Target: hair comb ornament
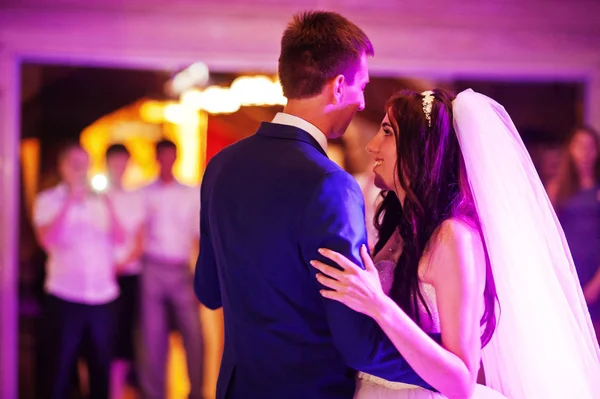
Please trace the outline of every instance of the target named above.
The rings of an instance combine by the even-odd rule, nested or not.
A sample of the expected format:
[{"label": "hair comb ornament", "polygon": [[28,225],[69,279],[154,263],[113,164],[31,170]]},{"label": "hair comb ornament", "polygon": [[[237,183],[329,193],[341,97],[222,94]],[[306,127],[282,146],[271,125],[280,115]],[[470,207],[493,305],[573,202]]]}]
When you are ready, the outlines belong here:
[{"label": "hair comb ornament", "polygon": [[420,93],[423,97],[422,103],[423,107],[423,111],[428,122],[428,127],[431,127],[431,117],[432,105],[435,97],[434,96],[434,92],[430,90]]}]

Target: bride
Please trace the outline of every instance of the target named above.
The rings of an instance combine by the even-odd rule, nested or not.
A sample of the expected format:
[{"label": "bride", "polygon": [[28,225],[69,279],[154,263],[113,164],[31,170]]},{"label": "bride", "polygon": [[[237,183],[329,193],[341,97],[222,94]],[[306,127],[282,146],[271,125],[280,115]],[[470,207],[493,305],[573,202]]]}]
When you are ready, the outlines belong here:
[{"label": "bride", "polygon": [[[390,382],[359,371],[355,398],[499,398],[503,395],[511,399],[552,398],[600,398],[600,352],[564,236],[525,148],[512,122],[501,105],[469,89],[455,98],[442,89],[420,93],[405,91],[390,98],[380,130],[367,147],[375,162],[375,182],[382,191],[383,199],[375,221],[379,236],[372,261],[364,247],[361,254],[366,270],[337,253],[323,248],[320,253],[340,267],[335,268],[318,261],[311,262],[320,272],[316,277],[325,288],[321,294],[374,318],[413,369],[438,392],[410,385]],[[487,387],[476,384],[479,372],[484,370]],[[425,333],[442,333],[440,345]]]}]

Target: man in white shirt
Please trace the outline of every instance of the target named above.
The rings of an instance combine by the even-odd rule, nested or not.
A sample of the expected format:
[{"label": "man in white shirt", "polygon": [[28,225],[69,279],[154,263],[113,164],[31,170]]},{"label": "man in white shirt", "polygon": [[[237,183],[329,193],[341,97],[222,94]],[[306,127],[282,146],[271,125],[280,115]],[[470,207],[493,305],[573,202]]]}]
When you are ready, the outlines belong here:
[{"label": "man in white shirt", "polygon": [[168,350],[169,321],[172,316],[182,336],[186,355],[188,374],[191,388],[189,398],[202,398],[202,338],[199,314],[199,304],[195,297],[193,287],[193,279],[190,262],[199,238],[199,190],[182,184],[173,177],[172,169],[177,156],[176,146],[172,141],[162,140],[156,144],[156,157],[160,166],[159,179],[143,190],[148,215],[144,248],[144,265],[141,282],[141,331],[143,348],[141,352],[140,381],[145,398],[165,398],[165,373]]},{"label": "man in white shirt", "polygon": [[131,191],[123,188],[122,182],[130,157],[129,150],[122,144],[113,144],[106,150],[106,162],[109,184],[107,194],[113,204],[116,215],[122,227],[124,235],[123,242],[115,246],[114,250],[116,269],[120,291],[120,295],[116,305],[117,311],[114,359],[111,370],[111,399],[121,399],[124,395],[128,376],[135,358],[134,333],[138,323],[139,291],[139,275],[142,268],[141,261],[146,213],[143,198],[140,191]]},{"label": "man in white shirt", "polygon": [[[47,363],[41,368],[46,375],[42,397],[61,399],[66,398],[75,365],[80,354],[87,358],[91,398],[108,399],[109,373],[113,345],[114,303],[119,294],[113,258],[113,244],[122,239],[122,232],[109,200],[104,196],[93,193],[89,188],[87,177],[89,162],[88,155],[79,144],[70,144],[59,153],[59,170],[62,181],[58,186],[40,193],[35,202],[33,220],[38,240],[48,254],[45,290],[47,295],[44,312],[43,358]],[[80,351],[85,342],[86,350]]]}]

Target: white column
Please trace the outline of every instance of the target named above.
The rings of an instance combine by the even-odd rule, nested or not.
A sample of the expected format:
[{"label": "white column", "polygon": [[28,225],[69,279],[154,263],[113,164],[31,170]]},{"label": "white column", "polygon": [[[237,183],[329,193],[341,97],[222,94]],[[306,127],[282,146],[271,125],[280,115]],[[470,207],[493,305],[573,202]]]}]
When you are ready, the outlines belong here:
[{"label": "white column", "polygon": [[0,357],[0,396],[4,399],[17,399],[17,379],[18,375],[17,344],[18,320],[17,316],[18,300],[18,260],[17,255],[18,235],[18,180],[18,145],[20,133],[19,128],[19,101],[20,97],[18,64],[8,51],[2,51],[0,42],[0,204]]}]

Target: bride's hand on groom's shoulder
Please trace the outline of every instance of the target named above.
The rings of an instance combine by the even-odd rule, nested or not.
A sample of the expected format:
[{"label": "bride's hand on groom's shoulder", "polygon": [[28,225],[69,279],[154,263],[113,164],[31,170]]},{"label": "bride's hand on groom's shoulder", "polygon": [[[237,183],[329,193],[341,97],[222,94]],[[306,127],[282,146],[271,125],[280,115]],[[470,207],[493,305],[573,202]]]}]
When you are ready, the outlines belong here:
[{"label": "bride's hand on groom's shoulder", "polygon": [[360,251],[366,270],[364,270],[343,255],[328,249],[319,249],[320,254],[337,264],[342,270],[337,269],[317,260],[310,261],[311,265],[320,271],[316,276],[318,281],[328,289],[322,289],[320,292],[323,297],[338,301],[357,311],[373,317],[386,295],[383,291],[377,270],[364,244]]}]

